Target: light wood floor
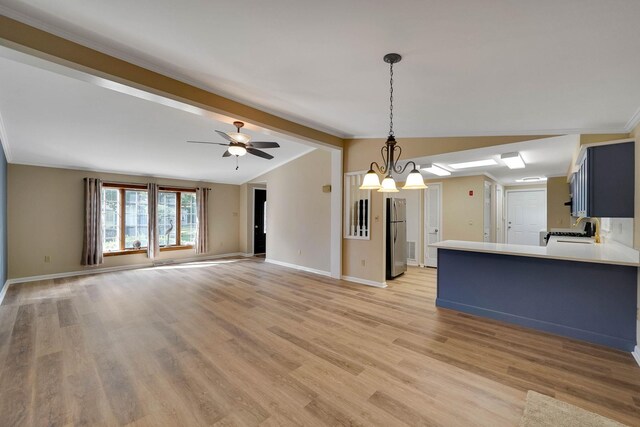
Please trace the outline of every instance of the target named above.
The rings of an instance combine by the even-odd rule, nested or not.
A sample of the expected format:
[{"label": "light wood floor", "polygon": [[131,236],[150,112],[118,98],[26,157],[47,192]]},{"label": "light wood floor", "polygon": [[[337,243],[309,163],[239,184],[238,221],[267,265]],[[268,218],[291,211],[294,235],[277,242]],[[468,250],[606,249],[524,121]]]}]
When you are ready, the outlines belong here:
[{"label": "light wood floor", "polygon": [[629,354],[434,308],[435,270],[415,268],[385,289],[355,285],[252,260],[230,260],[79,277],[11,286],[0,311],[0,426],[29,425],[225,425],[373,425],[514,426],[520,421],[527,389],[536,390],[631,425],[640,425],[640,369]]}]

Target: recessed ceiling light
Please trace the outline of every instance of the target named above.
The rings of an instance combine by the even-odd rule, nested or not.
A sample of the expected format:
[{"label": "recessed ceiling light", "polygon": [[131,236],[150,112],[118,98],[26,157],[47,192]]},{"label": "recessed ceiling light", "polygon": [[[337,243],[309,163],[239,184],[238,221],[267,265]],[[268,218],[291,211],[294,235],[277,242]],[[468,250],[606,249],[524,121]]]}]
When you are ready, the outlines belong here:
[{"label": "recessed ceiling light", "polygon": [[460,163],[450,164],[448,166],[454,169],[461,169],[478,167],[495,165],[498,163],[493,159],[485,159],[487,160],[482,160],[467,162]]},{"label": "recessed ceiling light", "polygon": [[432,174],[439,176],[447,176],[451,175],[451,172],[443,168],[436,165],[430,164],[426,164],[421,169]]},{"label": "recessed ceiling light", "polygon": [[538,182],[547,181],[547,178],[545,177],[524,177],[526,178],[518,179],[517,178],[516,182],[525,182],[529,183],[534,182]]},{"label": "recessed ceiling light", "polygon": [[514,152],[501,155],[501,160],[511,169],[518,169],[525,168],[525,163],[524,161],[518,152]]}]

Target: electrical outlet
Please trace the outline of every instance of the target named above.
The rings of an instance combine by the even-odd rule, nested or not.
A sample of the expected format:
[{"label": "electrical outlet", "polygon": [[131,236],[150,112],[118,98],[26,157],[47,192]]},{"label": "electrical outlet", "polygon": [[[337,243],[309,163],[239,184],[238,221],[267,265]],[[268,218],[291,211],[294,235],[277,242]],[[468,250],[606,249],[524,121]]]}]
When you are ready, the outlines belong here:
[{"label": "electrical outlet", "polygon": [[48,255],[45,255],[44,258],[44,262],[46,263],[50,263],[51,259],[52,258]]}]

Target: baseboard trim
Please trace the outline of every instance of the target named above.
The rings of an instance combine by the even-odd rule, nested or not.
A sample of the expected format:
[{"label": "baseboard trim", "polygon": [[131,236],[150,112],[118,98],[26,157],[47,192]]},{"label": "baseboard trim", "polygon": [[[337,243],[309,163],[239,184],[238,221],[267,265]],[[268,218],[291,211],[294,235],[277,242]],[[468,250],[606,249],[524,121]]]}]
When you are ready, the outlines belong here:
[{"label": "baseboard trim", "polygon": [[0,305],[1,305],[7,292],[8,288],[10,284],[8,280],[6,281],[5,281],[4,285],[1,291],[0,292]]},{"label": "baseboard trim", "polygon": [[330,272],[312,268],[298,265],[281,261],[275,260],[266,257],[265,262],[285,267],[299,270],[316,274],[329,277],[332,276]]},{"label": "baseboard trim", "polygon": [[632,351],[632,355],[636,361],[639,366],[640,366],[640,347],[639,347],[636,345],[633,352]]},{"label": "baseboard trim", "polygon": [[90,269],[77,271],[56,273],[34,276],[30,276],[18,278],[8,279],[3,290],[4,294],[9,285],[45,280],[49,280],[53,279],[105,273],[112,272],[138,269],[149,268],[166,265],[210,260],[238,256],[245,256],[242,252],[213,255],[207,255],[194,257],[162,260],[167,262],[151,262],[140,264]]},{"label": "baseboard trim", "polygon": [[440,308],[445,308],[492,319],[525,327],[557,335],[571,338],[605,346],[628,352],[633,349],[635,342],[628,339],[611,336],[563,325],[503,312],[456,302],[440,298],[436,298],[436,306]]},{"label": "baseboard trim", "polygon": [[412,266],[420,266],[419,262],[415,260],[407,260],[407,265]]},{"label": "baseboard trim", "polygon": [[368,286],[376,287],[381,288],[386,288],[387,286],[386,282],[377,282],[365,279],[349,276],[341,276],[341,279],[347,281],[351,282]]}]

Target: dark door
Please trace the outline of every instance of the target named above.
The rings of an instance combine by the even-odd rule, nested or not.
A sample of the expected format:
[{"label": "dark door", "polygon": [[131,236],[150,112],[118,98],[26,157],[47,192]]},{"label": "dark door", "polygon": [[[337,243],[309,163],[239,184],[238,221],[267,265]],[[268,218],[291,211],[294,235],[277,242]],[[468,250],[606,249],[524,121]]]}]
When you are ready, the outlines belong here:
[{"label": "dark door", "polygon": [[266,232],[265,225],[266,211],[267,191],[260,189],[254,189],[254,196],[254,254],[262,254],[266,252]]}]

